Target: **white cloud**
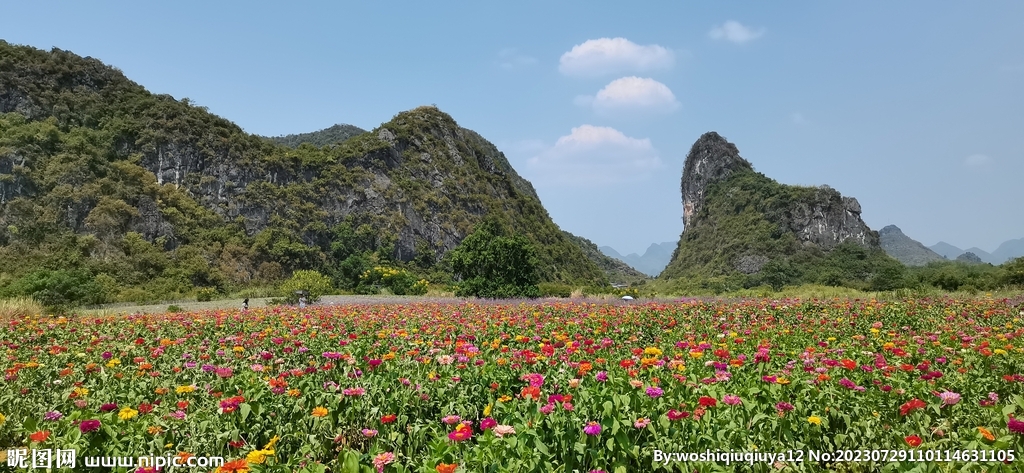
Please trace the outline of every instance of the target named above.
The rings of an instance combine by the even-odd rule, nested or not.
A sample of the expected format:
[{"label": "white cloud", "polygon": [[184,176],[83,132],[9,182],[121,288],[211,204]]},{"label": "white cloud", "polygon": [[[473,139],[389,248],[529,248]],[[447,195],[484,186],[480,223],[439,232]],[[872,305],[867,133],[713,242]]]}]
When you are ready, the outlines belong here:
[{"label": "white cloud", "polygon": [[520,53],[516,48],[507,48],[500,51],[496,63],[500,67],[509,70],[531,66],[537,63],[537,59],[533,57]]},{"label": "white cloud", "polygon": [[673,51],[658,45],[638,45],[622,37],[593,39],[575,46],[569,51],[563,54],[560,59],[559,69],[563,74],[571,76],[596,76],[627,72],[642,72],[672,67],[674,60]]},{"label": "white cloud", "polygon": [[608,84],[594,96],[579,96],[574,100],[577,105],[592,107],[598,114],[609,115],[626,112],[650,112],[667,113],[675,110],[680,106],[675,96],[667,86],[650,78],[642,78],[633,76],[617,79]]},{"label": "white cloud", "polygon": [[570,134],[559,138],[554,145],[543,150],[527,161],[531,174],[531,180],[541,185],[546,184],[584,186],[600,185],[638,180],[648,177],[653,170],[662,166],[656,150],[648,139],[632,138],[613,128],[588,125],[583,125],[572,129]]},{"label": "white cloud", "polygon": [[964,164],[969,167],[982,167],[988,165],[992,160],[990,157],[982,154],[976,154],[969,156],[964,160]]},{"label": "white cloud", "polygon": [[738,44],[746,43],[760,37],[765,33],[765,29],[754,30],[743,25],[736,21],[730,20],[719,26],[717,26],[710,31],[709,35],[712,39],[719,40],[723,40]]}]

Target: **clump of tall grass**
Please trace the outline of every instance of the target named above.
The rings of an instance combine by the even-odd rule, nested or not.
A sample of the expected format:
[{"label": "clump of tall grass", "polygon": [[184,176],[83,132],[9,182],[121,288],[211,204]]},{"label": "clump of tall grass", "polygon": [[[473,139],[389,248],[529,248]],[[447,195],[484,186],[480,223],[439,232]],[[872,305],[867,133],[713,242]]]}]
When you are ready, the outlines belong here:
[{"label": "clump of tall grass", "polygon": [[16,298],[0,299],[0,320],[7,320],[29,316],[41,315],[45,312],[44,306],[31,298],[25,297],[14,297]]}]

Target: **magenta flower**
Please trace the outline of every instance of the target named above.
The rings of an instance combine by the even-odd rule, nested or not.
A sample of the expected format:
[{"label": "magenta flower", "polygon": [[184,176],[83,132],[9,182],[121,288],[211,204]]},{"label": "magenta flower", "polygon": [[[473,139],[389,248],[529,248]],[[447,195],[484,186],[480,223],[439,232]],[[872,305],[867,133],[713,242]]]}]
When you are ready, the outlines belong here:
[{"label": "magenta flower", "polygon": [[664,393],[664,391],[660,388],[659,387],[651,386],[646,389],[646,393],[649,397],[654,398],[661,397]]},{"label": "magenta flower", "polygon": [[1007,423],[1008,430],[1011,432],[1024,435],[1024,421],[1018,420],[1011,417]]},{"label": "magenta flower", "polygon": [[482,430],[486,430],[494,427],[498,425],[496,421],[492,418],[488,417],[480,421],[480,427]]},{"label": "magenta flower", "polygon": [[79,428],[81,433],[88,433],[98,431],[102,423],[99,420],[91,419],[89,420],[84,420],[79,424]]},{"label": "magenta flower", "polygon": [[596,436],[600,434],[602,430],[601,426],[598,422],[591,421],[585,426],[583,430],[585,434],[592,436]]},{"label": "magenta flower", "polygon": [[102,412],[108,412],[112,411],[117,410],[118,406],[116,403],[105,403],[101,405],[100,410]]},{"label": "magenta flower", "polygon": [[606,372],[604,371],[599,371],[601,372],[596,373],[595,377],[597,381],[604,382],[608,381],[608,376]]}]

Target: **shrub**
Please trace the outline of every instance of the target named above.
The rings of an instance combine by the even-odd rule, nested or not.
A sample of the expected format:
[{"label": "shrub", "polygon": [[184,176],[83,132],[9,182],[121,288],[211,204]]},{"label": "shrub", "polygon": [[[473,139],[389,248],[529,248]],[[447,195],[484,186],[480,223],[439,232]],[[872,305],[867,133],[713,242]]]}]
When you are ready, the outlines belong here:
[{"label": "shrub", "polygon": [[566,298],[572,296],[572,288],[568,285],[556,283],[542,283],[538,285],[540,293],[542,297],[557,297]]},{"label": "shrub", "polygon": [[175,305],[169,305],[167,308],[167,312],[172,313],[177,313],[184,312],[184,309],[179,306]]},{"label": "shrub", "polygon": [[97,284],[91,274],[82,270],[39,270],[26,275],[12,283],[7,291],[13,295],[30,297],[42,304],[50,311],[62,313],[82,305],[98,304],[104,302],[105,298],[102,287]]},{"label": "shrub", "polygon": [[198,302],[207,302],[212,300],[217,293],[216,288],[210,287],[198,288],[196,297]]},{"label": "shrub", "polygon": [[428,281],[421,279],[417,280],[415,276],[403,269],[399,269],[387,266],[376,266],[365,271],[359,278],[359,285],[356,289],[359,294],[374,294],[386,290],[395,295],[421,295],[427,292]]},{"label": "shrub", "polygon": [[332,291],[333,287],[329,278],[316,271],[310,270],[298,270],[293,273],[292,277],[283,283],[281,287],[282,295],[286,301],[297,304],[299,297],[295,292],[304,291],[308,294],[307,297],[308,302],[314,302],[319,301],[320,297]]}]

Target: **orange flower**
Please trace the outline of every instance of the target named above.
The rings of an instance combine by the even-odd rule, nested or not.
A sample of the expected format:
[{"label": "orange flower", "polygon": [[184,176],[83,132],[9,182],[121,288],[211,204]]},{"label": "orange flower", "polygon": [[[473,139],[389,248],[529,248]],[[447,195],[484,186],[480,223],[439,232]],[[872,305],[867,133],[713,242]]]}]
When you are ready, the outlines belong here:
[{"label": "orange flower", "polygon": [[435,468],[438,473],[454,473],[458,465],[456,464],[450,464],[440,463]]},{"label": "orange flower", "polygon": [[233,461],[227,462],[222,465],[215,470],[215,473],[249,473],[248,462],[244,459],[239,459]]},{"label": "orange flower", "polygon": [[987,429],[983,427],[978,427],[979,432],[986,440],[990,441],[994,441],[996,439],[995,438],[992,432]]},{"label": "orange flower", "polygon": [[315,408],[312,411],[311,415],[314,417],[318,417],[318,418],[327,416],[328,414],[328,410],[323,407],[319,406]]}]

